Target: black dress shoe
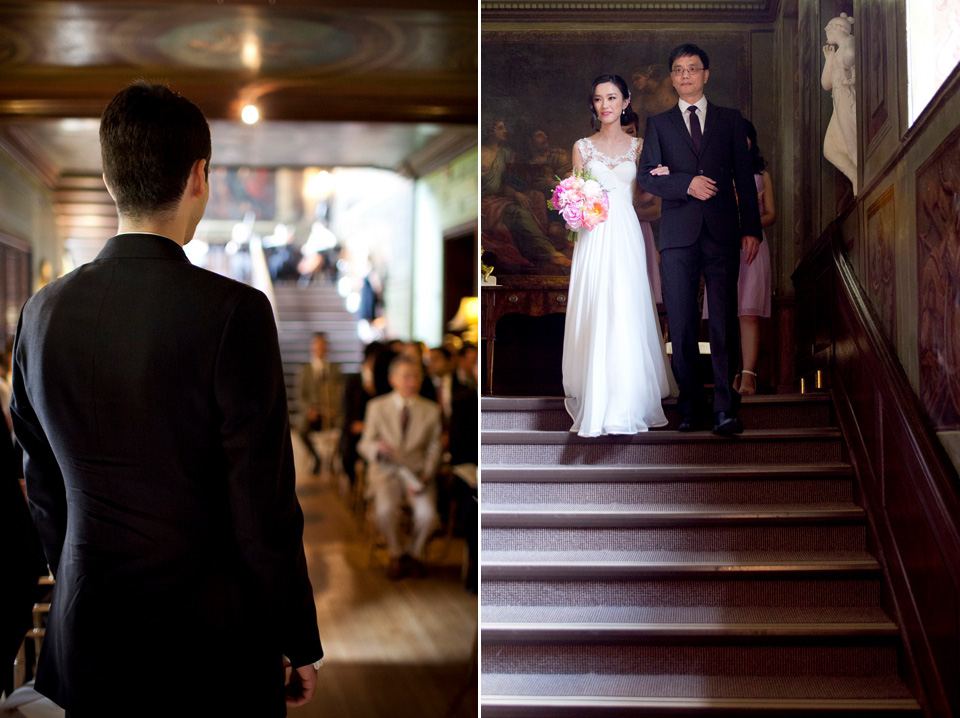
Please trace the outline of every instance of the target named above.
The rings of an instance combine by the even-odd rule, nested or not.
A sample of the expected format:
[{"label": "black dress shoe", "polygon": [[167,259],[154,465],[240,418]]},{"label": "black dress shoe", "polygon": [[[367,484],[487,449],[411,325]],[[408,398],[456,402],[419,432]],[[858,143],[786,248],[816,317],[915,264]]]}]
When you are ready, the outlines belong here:
[{"label": "black dress shoe", "polygon": [[677,430],[681,432],[690,432],[700,430],[702,427],[702,423],[696,415],[687,415],[682,417],[678,425]]},{"label": "black dress shoe", "polygon": [[715,423],[713,427],[713,433],[724,436],[732,436],[743,432],[743,425],[741,420],[734,414],[724,411],[719,411],[715,413]]}]

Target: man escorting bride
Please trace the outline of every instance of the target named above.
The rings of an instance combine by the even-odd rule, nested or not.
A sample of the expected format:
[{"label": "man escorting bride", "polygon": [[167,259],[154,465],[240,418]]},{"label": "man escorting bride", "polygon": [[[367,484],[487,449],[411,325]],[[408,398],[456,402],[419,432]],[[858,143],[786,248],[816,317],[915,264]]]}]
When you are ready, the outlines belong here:
[{"label": "man escorting bride", "polygon": [[[703,92],[709,77],[709,57],[697,45],[683,44],[672,50],[669,61],[673,84],[680,98],[677,106],[648,119],[639,175],[648,191],[662,198],[660,244],[663,291],[673,348],[673,366],[679,386],[680,431],[698,430],[706,419],[707,397],[696,369],[700,320],[698,295],[701,272],[705,279],[709,313],[709,332],[714,386],[713,433],[730,436],[744,431],[738,415],[740,396],[732,387],[740,353],[737,309],[740,254],[749,266],[757,255],[762,235],[758,199],[744,120],[738,110],[708,103]],[[669,175],[652,172],[662,164],[669,168]]]},{"label": "man escorting bride", "polygon": [[[572,430],[585,437],[608,434],[632,434],[668,424],[660,400],[671,393],[672,378],[667,363],[647,273],[644,240],[633,205],[638,161],[643,141],[626,134],[621,127],[621,115],[632,114],[626,82],[618,75],[601,75],[593,83],[589,101],[594,123],[599,122],[599,132],[577,142],[573,149],[574,170],[592,175],[606,191],[609,201],[608,218],[593,229],[580,229],[572,260],[562,362],[565,405],[573,420]],[[644,191],[637,198],[640,203],[651,201],[652,196]],[[667,168],[653,169],[655,173],[668,172]]]}]

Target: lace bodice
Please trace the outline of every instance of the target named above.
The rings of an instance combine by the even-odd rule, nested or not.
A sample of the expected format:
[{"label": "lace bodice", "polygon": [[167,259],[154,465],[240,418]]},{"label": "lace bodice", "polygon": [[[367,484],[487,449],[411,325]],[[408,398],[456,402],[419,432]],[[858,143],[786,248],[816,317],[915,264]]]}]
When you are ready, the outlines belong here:
[{"label": "lace bodice", "polygon": [[584,165],[584,169],[596,178],[612,198],[617,195],[631,202],[637,173],[636,163],[642,148],[642,141],[638,138],[631,138],[631,143],[628,150],[614,157],[608,157],[595,146],[590,138],[583,138],[578,141],[578,145]]}]

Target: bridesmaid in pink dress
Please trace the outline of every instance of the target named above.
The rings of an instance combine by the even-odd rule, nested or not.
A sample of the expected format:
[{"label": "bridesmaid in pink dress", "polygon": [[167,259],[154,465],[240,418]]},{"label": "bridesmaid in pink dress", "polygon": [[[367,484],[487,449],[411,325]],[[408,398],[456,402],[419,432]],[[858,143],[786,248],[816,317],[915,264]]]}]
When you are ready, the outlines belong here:
[{"label": "bridesmaid in pink dress", "polygon": [[[649,202],[642,204],[636,203],[644,194],[642,187],[638,185],[635,199],[635,210],[641,225],[641,230],[644,240],[647,265],[647,273],[655,305],[663,304],[659,256],[652,230],[649,223],[660,218],[661,214],[661,198],[654,196]],[[639,137],[639,116],[631,112],[628,116],[621,117],[621,125],[625,133],[632,137]]]},{"label": "bridesmaid in pink dress", "polygon": [[[760,336],[759,317],[771,317],[771,267],[769,243],[765,231],[758,255],[750,266],[741,261],[738,291],[738,309],[741,338],[742,369],[735,387],[742,395],[754,394],[757,388],[756,371]],[[766,163],[761,155],[757,144],[756,129],[750,121],[745,121],[748,142],[753,160],[761,219],[761,226],[765,229],[776,222],[776,210],[770,173],[765,169]]]}]

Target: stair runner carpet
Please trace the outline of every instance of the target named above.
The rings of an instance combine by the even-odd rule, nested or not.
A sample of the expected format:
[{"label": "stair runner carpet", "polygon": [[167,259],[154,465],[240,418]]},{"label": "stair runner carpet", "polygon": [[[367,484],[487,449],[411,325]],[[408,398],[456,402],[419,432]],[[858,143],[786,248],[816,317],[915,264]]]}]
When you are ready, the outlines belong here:
[{"label": "stair runner carpet", "polygon": [[[746,397],[741,412],[747,431],[735,439],[661,429],[631,437],[580,438],[569,432],[570,421],[559,399],[484,398],[482,402],[481,575],[481,713],[484,718],[510,716],[717,715],[920,715],[920,708],[901,675],[904,662],[898,628],[883,607],[884,577],[867,543],[865,511],[855,501],[854,478],[827,395]],[[677,423],[676,406],[667,405],[671,426]]]}]

